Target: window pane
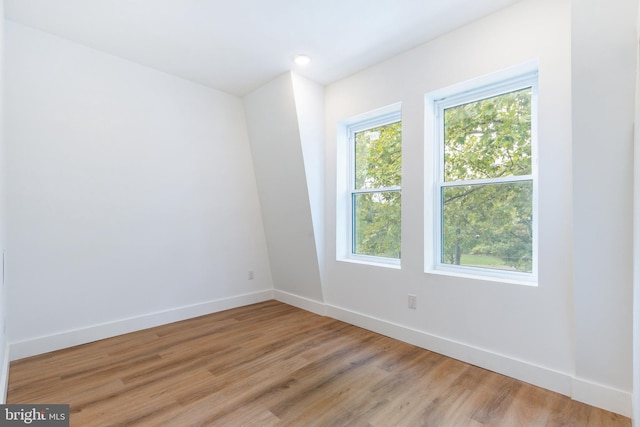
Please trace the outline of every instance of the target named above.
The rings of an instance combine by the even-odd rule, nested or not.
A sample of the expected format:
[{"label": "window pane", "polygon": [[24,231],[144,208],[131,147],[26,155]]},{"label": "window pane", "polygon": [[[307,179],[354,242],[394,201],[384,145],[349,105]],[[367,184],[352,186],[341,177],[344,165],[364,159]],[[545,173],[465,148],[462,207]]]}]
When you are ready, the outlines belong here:
[{"label": "window pane", "polygon": [[388,192],[378,192],[353,194],[353,254],[377,256],[391,258],[400,258],[401,208],[401,196],[399,191],[392,191]]},{"label": "window pane", "polygon": [[446,264],[479,267],[511,271],[532,272],[532,203],[533,185],[530,180],[512,183],[443,187],[441,196],[444,208],[442,214],[442,263]]},{"label": "window pane", "polygon": [[531,174],[531,87],[521,90],[449,108],[444,111],[444,139],[445,181],[467,180]]},{"label": "window pane", "polygon": [[361,131],[355,133],[355,189],[371,189],[397,186],[401,185],[401,122],[397,122]]}]

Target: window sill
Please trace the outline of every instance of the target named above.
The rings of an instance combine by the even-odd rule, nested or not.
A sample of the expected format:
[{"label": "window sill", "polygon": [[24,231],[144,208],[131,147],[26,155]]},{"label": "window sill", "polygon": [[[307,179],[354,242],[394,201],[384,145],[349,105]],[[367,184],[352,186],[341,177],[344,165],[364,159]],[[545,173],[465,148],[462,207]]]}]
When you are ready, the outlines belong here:
[{"label": "window sill", "polygon": [[366,265],[378,267],[388,268],[400,270],[401,268],[401,264],[400,260],[387,260],[383,258],[371,258],[373,259],[365,258],[338,258],[337,261],[349,263]]},{"label": "window sill", "polygon": [[471,271],[438,268],[434,269],[430,269],[425,271],[426,274],[445,276],[468,279],[480,281],[500,283],[533,287],[538,287],[538,281],[536,276],[524,277],[517,277],[509,275],[492,274],[490,273],[484,274]]}]

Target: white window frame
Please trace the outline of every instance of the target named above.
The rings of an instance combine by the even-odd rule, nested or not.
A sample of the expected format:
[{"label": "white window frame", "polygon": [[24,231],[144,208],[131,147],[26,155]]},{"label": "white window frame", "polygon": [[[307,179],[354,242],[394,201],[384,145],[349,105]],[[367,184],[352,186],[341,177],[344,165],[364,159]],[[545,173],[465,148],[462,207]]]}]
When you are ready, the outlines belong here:
[{"label": "white window frame", "polygon": [[355,134],[364,130],[402,121],[401,104],[397,103],[371,112],[353,117],[338,124],[338,146],[342,145],[343,150],[338,150],[338,192],[337,215],[338,223],[336,228],[337,232],[337,260],[397,268],[401,266],[401,258],[392,258],[354,253],[355,238],[353,205],[354,195],[361,194],[393,191],[402,192],[401,185],[389,187],[370,189],[355,189]]},{"label": "white window frame", "polygon": [[[474,87],[467,84],[464,90],[451,89],[443,95],[441,91],[426,98],[426,122],[430,122],[433,132],[433,151],[431,196],[425,195],[432,200],[431,213],[433,231],[431,236],[426,236],[426,245],[432,244],[432,248],[425,247],[426,272],[452,275],[530,285],[537,285],[538,257],[538,137],[537,131],[538,113],[538,75],[536,71],[512,77],[504,78],[494,82]],[[442,262],[442,214],[441,191],[446,187],[487,184],[513,183],[531,180],[533,186],[532,203],[532,273],[509,271],[479,267],[451,265]],[[475,180],[465,180],[450,182],[444,181],[444,133],[443,118],[445,109],[531,87],[532,92],[531,97],[531,175],[512,176]]]}]

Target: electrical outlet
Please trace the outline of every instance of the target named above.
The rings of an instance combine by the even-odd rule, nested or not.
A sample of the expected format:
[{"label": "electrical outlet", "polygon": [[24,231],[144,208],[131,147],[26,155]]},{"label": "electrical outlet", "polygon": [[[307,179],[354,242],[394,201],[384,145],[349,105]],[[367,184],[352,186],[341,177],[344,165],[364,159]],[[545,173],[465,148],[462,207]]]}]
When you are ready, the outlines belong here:
[{"label": "electrical outlet", "polygon": [[248,273],[248,280],[253,280],[254,278],[254,272],[253,270],[249,270]]},{"label": "electrical outlet", "polygon": [[416,309],[417,307],[417,297],[418,296],[409,294],[408,297],[408,308],[412,309]]}]

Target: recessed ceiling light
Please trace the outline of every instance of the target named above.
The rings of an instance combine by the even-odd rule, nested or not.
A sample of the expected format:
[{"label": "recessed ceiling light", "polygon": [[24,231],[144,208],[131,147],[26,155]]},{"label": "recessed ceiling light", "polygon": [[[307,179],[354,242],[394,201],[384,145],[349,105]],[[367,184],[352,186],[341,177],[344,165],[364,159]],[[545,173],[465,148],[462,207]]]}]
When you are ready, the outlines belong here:
[{"label": "recessed ceiling light", "polygon": [[298,65],[306,65],[310,63],[311,62],[311,58],[309,56],[305,55],[298,55],[294,57],[294,62]]}]

